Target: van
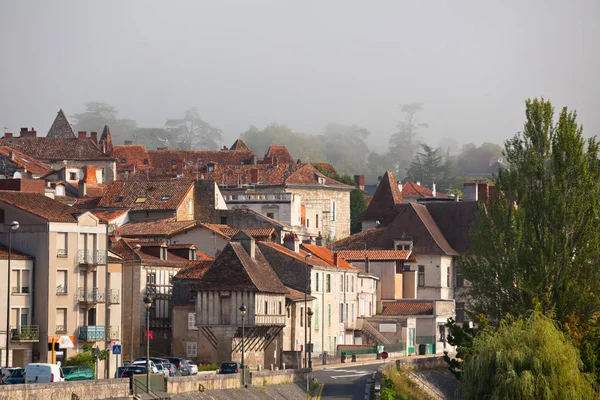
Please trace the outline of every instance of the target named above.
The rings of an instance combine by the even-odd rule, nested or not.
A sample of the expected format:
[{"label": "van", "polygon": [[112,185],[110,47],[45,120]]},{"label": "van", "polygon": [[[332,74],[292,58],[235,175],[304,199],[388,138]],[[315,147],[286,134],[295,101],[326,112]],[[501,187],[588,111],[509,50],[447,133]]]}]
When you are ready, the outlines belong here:
[{"label": "van", "polygon": [[31,383],[38,383],[61,382],[65,380],[64,375],[62,370],[59,366],[55,364],[39,363],[29,363],[25,368],[25,376],[24,380],[26,384]]}]

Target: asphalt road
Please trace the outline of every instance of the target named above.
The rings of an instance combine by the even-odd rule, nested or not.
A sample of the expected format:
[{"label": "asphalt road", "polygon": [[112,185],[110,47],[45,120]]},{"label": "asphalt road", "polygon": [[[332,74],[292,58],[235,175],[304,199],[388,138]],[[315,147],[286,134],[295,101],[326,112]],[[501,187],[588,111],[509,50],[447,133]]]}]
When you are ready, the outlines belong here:
[{"label": "asphalt road", "polygon": [[353,367],[354,366],[340,366],[329,369],[318,370],[313,372],[313,376],[318,380],[318,382],[324,384],[323,390],[321,395],[321,399],[341,399],[364,400],[365,396],[365,388],[368,380],[371,376],[384,363],[380,363]]}]

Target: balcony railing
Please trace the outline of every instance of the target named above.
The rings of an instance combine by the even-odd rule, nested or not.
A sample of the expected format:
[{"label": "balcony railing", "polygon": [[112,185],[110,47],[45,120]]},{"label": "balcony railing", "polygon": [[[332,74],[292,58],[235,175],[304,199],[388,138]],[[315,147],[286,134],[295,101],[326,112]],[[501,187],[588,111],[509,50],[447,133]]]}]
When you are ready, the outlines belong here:
[{"label": "balcony railing", "polygon": [[28,294],[30,293],[29,288],[28,286],[24,286],[20,287],[12,287],[12,293],[15,294]]},{"label": "balcony railing", "polygon": [[56,292],[57,295],[66,295],[67,293],[67,287],[62,285],[57,285]]},{"label": "balcony railing", "polygon": [[101,250],[79,250],[78,255],[78,263],[88,265],[106,265],[106,256],[105,251]]},{"label": "balcony railing", "polygon": [[94,288],[86,290],[83,288],[79,288],[77,292],[77,301],[81,303],[93,303],[91,304],[100,303],[105,303],[105,293],[103,289]]},{"label": "balcony railing", "polygon": [[83,341],[100,341],[105,339],[105,326],[84,325],[79,327],[79,331],[78,340]]},{"label": "balcony railing", "polygon": [[108,336],[107,339],[112,340],[119,340],[119,327],[118,325],[112,326],[114,325],[109,325],[107,331]]},{"label": "balcony railing", "polygon": [[24,325],[17,327],[11,326],[11,341],[31,342],[35,342],[39,341],[39,325]]},{"label": "balcony railing", "polygon": [[67,328],[66,325],[56,325],[56,329],[55,332],[58,333],[65,333],[67,332]]},{"label": "balcony railing", "polygon": [[109,289],[108,294],[109,305],[110,304],[119,304],[120,302],[120,297],[119,290],[117,289]]},{"label": "balcony railing", "polygon": [[68,252],[67,249],[57,249],[57,257],[63,257],[63,258],[68,256]]}]

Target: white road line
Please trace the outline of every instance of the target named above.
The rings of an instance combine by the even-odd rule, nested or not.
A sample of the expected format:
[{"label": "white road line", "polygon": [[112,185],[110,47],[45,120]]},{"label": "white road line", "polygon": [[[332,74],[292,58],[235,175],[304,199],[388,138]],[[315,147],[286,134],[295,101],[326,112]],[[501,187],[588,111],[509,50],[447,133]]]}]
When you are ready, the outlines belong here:
[{"label": "white road line", "polygon": [[370,374],[367,372],[358,374],[345,375],[331,376],[332,379],[346,378],[351,377],[358,377]]}]

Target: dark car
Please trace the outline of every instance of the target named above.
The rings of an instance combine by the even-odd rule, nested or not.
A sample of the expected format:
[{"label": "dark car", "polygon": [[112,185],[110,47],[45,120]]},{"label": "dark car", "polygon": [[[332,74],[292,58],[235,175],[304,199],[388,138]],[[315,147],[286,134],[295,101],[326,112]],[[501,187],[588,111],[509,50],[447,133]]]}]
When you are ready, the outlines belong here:
[{"label": "dark car", "polygon": [[122,366],[124,367],[119,367],[117,373],[117,378],[129,378],[133,376],[134,375],[142,375],[146,374],[146,367],[144,366]]},{"label": "dark car", "polygon": [[218,371],[219,374],[229,374],[238,373],[240,366],[237,362],[222,362],[220,367]]},{"label": "dark car", "polygon": [[192,375],[191,374],[191,369],[189,364],[185,359],[176,357],[167,357],[167,360],[180,371],[181,375],[186,376]]},{"label": "dark car", "polygon": [[65,377],[65,381],[88,380],[94,379],[94,372],[91,367],[87,366],[67,366],[62,368]]},{"label": "dark car", "polygon": [[169,376],[172,377],[176,376],[180,376],[182,375],[180,371],[172,364],[170,363],[166,363],[168,364],[162,364],[165,365],[167,369],[168,367],[169,372]]},{"label": "dark car", "polygon": [[24,371],[26,371],[22,368],[18,368],[14,370],[11,373],[10,377],[7,378],[7,384],[21,384],[25,383],[24,380]]}]

